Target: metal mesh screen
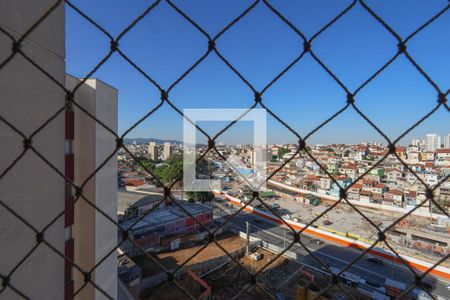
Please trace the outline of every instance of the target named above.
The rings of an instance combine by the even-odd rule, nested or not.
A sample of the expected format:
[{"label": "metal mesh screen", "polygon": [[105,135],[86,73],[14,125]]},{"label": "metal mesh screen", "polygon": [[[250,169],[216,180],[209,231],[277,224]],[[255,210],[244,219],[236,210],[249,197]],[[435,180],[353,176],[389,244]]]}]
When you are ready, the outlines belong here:
[{"label": "metal mesh screen", "polygon": [[[112,250],[90,270],[84,270],[68,258],[47,241],[45,235],[47,229],[64,216],[65,211],[61,211],[46,227],[36,228],[0,199],[1,205],[36,234],[36,246],[6,274],[0,274],[2,281],[0,294],[7,288],[11,289],[19,296],[28,299],[27,295],[14,286],[14,273],[27,259],[40,244],[44,244],[84,275],[85,284],[75,292],[75,298],[86,285],[91,284],[107,298],[113,298],[98,285],[91,276],[95,269],[99,265],[127,240],[134,244],[148,260],[154,261],[167,275],[167,281],[161,290],[167,285],[173,285],[185,293],[186,298],[195,298],[179,283],[175,273],[210,244],[216,244],[248,277],[248,284],[241,290],[236,292],[235,299],[239,297],[248,290],[258,284],[258,278],[262,273],[274,260],[269,262],[257,272],[251,272],[217,242],[215,234],[219,228],[212,230],[204,225],[187,211],[172,194],[172,189],[181,177],[170,184],[165,184],[132,153],[123,142],[126,135],[144,121],[156,114],[162,106],[169,106],[182,117],[182,111],[171,101],[171,92],[195,69],[210,55],[216,55],[254,94],[254,103],[250,108],[262,107],[298,139],[297,154],[303,150],[334,183],[340,187],[340,199],[319,215],[302,230],[297,231],[260,198],[258,192],[253,192],[253,199],[229,216],[222,226],[226,224],[256,199],[292,231],[293,240],[282,253],[277,254],[277,259],[295,245],[300,245],[325,268],[329,270],[327,264],[305,246],[300,238],[308,227],[342,202],[347,204],[378,231],[378,240],[338,273],[333,275],[330,285],[322,288],[320,295],[333,286],[339,286],[350,298],[355,298],[341,287],[338,277],[352,266],[378,243],[384,243],[410,271],[416,279],[399,298],[404,296],[416,287],[423,288],[422,279],[440,264],[449,258],[448,253],[425,272],[419,272],[408,264],[386,240],[386,232],[426,203],[431,203],[441,213],[449,217],[449,213],[434,200],[434,192],[449,176],[444,177],[436,186],[429,187],[416,173],[396,152],[396,144],[410,132],[439,110],[450,112],[450,108],[447,101],[450,89],[439,86],[427,72],[414,59],[408,51],[408,43],[418,35],[433,22],[448,12],[450,4],[445,7],[404,39],[363,0],[354,1],[312,36],[308,37],[282,14],[277,9],[275,4],[268,1],[255,1],[213,37],[192,18],[171,1],[167,0],[168,5],[186,20],[186,26],[192,26],[204,36],[204,54],[178,78],[168,86],[162,86],[121,50],[121,42],[123,37],[154,10],[162,1],[154,1],[117,36],[113,36],[93,19],[69,1],[57,1],[18,39],[0,27],[0,31],[9,38],[10,44],[1,46],[11,48],[10,55],[0,63],[0,72],[16,57],[21,56],[61,88],[65,92],[66,98],[61,100],[61,108],[50,118],[30,135],[26,135],[15,126],[14,122],[8,119],[7,112],[0,112],[0,120],[20,136],[23,140],[23,149],[9,166],[0,173],[0,181],[17,164],[26,153],[32,151],[74,188],[75,200],[71,207],[78,201],[84,201],[118,228],[122,235],[117,247]],[[412,173],[423,186],[426,191],[427,200],[408,213],[399,218],[386,228],[381,229],[357,207],[347,200],[347,193],[351,186],[342,187],[312,153],[306,146],[311,137],[319,130],[347,110],[353,110],[384,138],[389,150],[384,156],[357,178],[361,179],[390,155],[395,156],[408,171]],[[169,200],[191,217],[209,234],[209,241],[173,272],[169,271],[156,259],[131,238],[129,234],[130,228],[125,229],[83,195],[83,189],[90,179],[115,155],[120,148],[127,153],[164,187],[164,198],[159,203]],[[40,65],[21,50],[21,45],[34,30],[59,6],[64,4],[75,11],[110,40],[110,50],[73,90],[69,90],[48,72],[45,65]],[[285,30],[294,31],[303,45],[303,51],[263,88],[259,90],[223,55],[215,43],[233,27],[248,15],[256,6],[265,6],[285,24]],[[354,90],[349,89],[315,52],[314,45],[315,40],[358,5],[363,8],[397,41],[398,50],[390,59],[358,87]],[[113,55],[119,55],[148,80],[148,84],[159,89],[161,96],[160,103],[122,134],[118,135],[77,103],[77,90]],[[402,55],[407,60],[436,92],[436,103],[434,108],[423,115],[420,119],[395,139],[390,139],[358,106],[358,94]],[[33,146],[33,138],[59,115],[70,107],[75,107],[82,111],[110,133],[116,137],[116,148],[100,166],[80,185],[76,185],[59,170]],[[343,103],[342,107],[309,133],[300,134],[278,116],[264,103],[264,94],[295,65],[306,56],[310,56],[339,86],[347,95],[346,99],[334,99]],[[207,151],[198,156],[197,163],[209,152],[214,152],[225,160],[216,147],[215,142],[220,136],[239,120],[234,120],[213,137],[197,125],[197,129],[209,140]],[[292,160],[292,156],[267,177],[268,181]],[[134,224],[155,210],[157,206],[135,220]],[[433,298],[436,298],[427,289],[423,289]]]}]

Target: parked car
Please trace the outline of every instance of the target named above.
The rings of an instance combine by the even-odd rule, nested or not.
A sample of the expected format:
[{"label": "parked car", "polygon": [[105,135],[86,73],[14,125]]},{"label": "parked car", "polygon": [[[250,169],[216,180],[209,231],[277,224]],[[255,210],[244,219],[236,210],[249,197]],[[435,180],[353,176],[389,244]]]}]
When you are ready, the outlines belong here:
[{"label": "parked car", "polygon": [[372,263],[380,265],[384,265],[384,263],[381,259],[374,257],[369,257],[365,259],[367,260],[367,261]]},{"label": "parked car", "polygon": [[422,281],[422,284],[423,288],[424,288],[429,291],[430,291],[434,288],[433,284],[425,281]]},{"label": "parked car", "polygon": [[367,285],[377,288],[381,287],[382,286],[378,283],[374,281],[368,280],[365,281]]}]

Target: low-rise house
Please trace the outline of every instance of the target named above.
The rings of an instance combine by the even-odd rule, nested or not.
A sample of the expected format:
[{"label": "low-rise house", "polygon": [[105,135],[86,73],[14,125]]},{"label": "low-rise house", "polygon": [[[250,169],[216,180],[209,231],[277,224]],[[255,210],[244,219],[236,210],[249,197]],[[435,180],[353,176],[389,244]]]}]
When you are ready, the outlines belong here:
[{"label": "low-rise house", "polygon": [[431,187],[432,186],[436,185],[439,181],[438,178],[438,174],[434,173],[427,173],[424,172],[420,173],[416,173],[419,178],[426,184]]},{"label": "low-rise house", "polygon": [[416,163],[414,164],[410,164],[409,166],[412,171],[417,172],[423,172],[425,168],[425,165],[424,164]]},{"label": "low-rise house", "polygon": [[418,152],[412,151],[407,153],[407,158],[409,163],[418,163],[420,159],[420,153]]},{"label": "low-rise house", "polygon": [[403,173],[400,170],[392,168],[390,169],[388,169],[386,173],[386,182],[389,183],[396,182],[398,179],[403,177]]},{"label": "low-rise house", "polygon": [[337,162],[329,161],[327,165],[327,171],[332,174],[336,173],[338,171],[339,165]]},{"label": "low-rise house", "polygon": [[394,182],[390,184],[388,184],[389,189],[397,189],[404,190],[407,185],[406,179],[404,178],[399,178]]},{"label": "low-rise house", "polygon": [[362,202],[366,203],[370,203],[371,201],[371,193],[372,195],[371,191],[367,190],[361,190],[360,192],[360,196],[359,200]]},{"label": "low-rise house", "polygon": [[349,175],[348,176],[352,178],[356,178],[358,170],[358,169],[355,165],[351,164],[346,164],[348,165],[344,165],[338,169],[341,174]]},{"label": "low-rise house", "polygon": [[347,195],[348,200],[359,200],[360,196],[360,193],[362,188],[362,184],[355,183],[357,184],[353,184],[348,190]]},{"label": "low-rise house", "polygon": [[426,152],[421,152],[420,155],[420,160],[424,162],[429,161],[434,161],[435,159],[435,153],[431,151],[424,151]]},{"label": "low-rise house", "polygon": [[406,191],[405,194],[405,201],[407,205],[411,206],[415,206],[417,201],[416,199],[417,195],[416,191]]},{"label": "low-rise house", "polygon": [[388,189],[386,185],[382,183],[379,183],[372,188],[372,198],[371,196],[372,202],[373,202],[381,204],[383,200],[383,195]]},{"label": "low-rise house", "polygon": [[434,152],[436,152],[436,159],[450,159],[450,148],[441,148],[443,149],[438,149]]},{"label": "low-rise house", "polygon": [[403,200],[404,200],[403,196],[404,194],[402,191],[398,190],[390,190],[384,194],[384,198],[383,203],[385,205],[393,205],[399,207],[403,207],[404,205]]},{"label": "low-rise house", "polygon": [[372,190],[372,186],[373,188],[377,183],[376,181],[369,179],[363,179],[362,182],[362,188],[363,190],[367,190],[371,191]]},{"label": "low-rise house", "polygon": [[439,177],[437,173],[427,173],[425,177],[425,183],[429,186],[431,187],[439,183]]},{"label": "low-rise house", "polygon": [[396,146],[395,151],[397,155],[398,156],[402,159],[406,159],[406,148],[401,146]]},{"label": "low-rise house", "polygon": [[377,168],[373,168],[370,172],[370,175],[378,176],[381,177],[385,175],[385,171],[384,168],[380,168],[376,167]]},{"label": "low-rise house", "polygon": [[327,177],[322,177],[320,178],[319,187],[322,189],[329,190],[331,187],[331,179]]},{"label": "low-rise house", "polygon": [[345,188],[349,186],[352,182],[352,179],[346,176],[336,176],[334,177],[335,181],[340,185],[338,186],[334,181],[332,184],[329,194],[333,196],[338,197],[340,196],[340,187]]},{"label": "low-rise house", "polygon": [[409,185],[414,185],[418,180],[416,176],[411,172],[407,172],[405,176],[406,180]]},{"label": "low-rise house", "polygon": [[[450,200],[450,182],[444,182],[439,188],[439,198],[442,200]],[[450,203],[449,204],[450,206]]]}]

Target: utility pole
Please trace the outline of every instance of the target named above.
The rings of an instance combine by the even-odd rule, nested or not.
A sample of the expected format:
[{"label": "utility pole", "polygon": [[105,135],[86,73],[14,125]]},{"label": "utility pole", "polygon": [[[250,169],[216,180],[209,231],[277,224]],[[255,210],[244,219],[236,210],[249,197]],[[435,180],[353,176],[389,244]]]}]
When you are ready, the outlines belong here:
[{"label": "utility pole", "polygon": [[246,253],[248,256],[249,252],[250,236],[250,225],[248,221],[246,221],[246,232],[247,238]]}]

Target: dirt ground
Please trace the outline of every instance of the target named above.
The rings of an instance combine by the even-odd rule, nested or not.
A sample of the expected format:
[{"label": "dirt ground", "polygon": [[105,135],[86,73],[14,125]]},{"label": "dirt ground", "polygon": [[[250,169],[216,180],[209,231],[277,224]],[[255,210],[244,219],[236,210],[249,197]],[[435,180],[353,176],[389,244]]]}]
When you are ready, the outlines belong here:
[{"label": "dirt ground", "polygon": [[[186,294],[179,286],[174,283],[167,283],[167,284],[145,291],[141,296],[142,299],[146,299],[165,300],[186,299],[190,299]],[[178,284],[182,286],[187,292],[195,298],[198,299],[204,290],[204,288],[197,283],[188,276],[184,276],[177,280]]]},{"label": "dirt ground", "polygon": [[[162,269],[159,264],[163,265],[167,269],[173,269],[178,267],[182,264],[198,251],[200,252],[190,260],[187,262],[186,266],[194,264],[213,258],[225,255],[225,253],[215,243],[211,243],[205,248],[200,251],[204,245],[195,246],[189,248],[181,249],[170,252],[161,253],[156,255],[151,256],[155,258],[151,261],[148,257],[143,255],[133,258],[133,261],[142,268],[143,276],[146,277],[160,273]],[[216,238],[217,241],[226,251],[231,252],[240,249],[245,246],[246,241],[235,234],[227,233]]]},{"label": "dirt ground", "polygon": [[[284,257],[276,258],[276,254],[264,249],[260,248],[256,251],[262,254],[262,259],[257,262],[247,257],[240,258],[240,261],[244,266],[248,270],[252,273],[259,270],[272,260],[275,260],[263,270],[257,277],[257,286],[242,294],[239,299],[252,300],[269,299],[274,298],[277,291],[282,291],[286,299],[296,299],[297,283],[299,279],[303,279],[308,282],[312,282],[322,288],[330,285],[330,279],[321,274],[305,268],[299,263]],[[216,299],[230,299],[250,284],[250,277],[238,266],[233,263],[207,276],[206,280],[213,288],[213,293]],[[342,296],[342,299],[347,299],[346,294],[336,286],[334,286],[329,289],[330,294]],[[347,292],[351,294],[356,299],[369,300],[354,289],[346,288]]]},{"label": "dirt ground", "polygon": [[[177,266],[181,264],[202,248],[205,246],[203,245],[184,249],[176,250],[176,251],[158,254],[158,259],[164,260],[169,257],[172,257],[172,262],[176,264]],[[246,242],[245,239],[239,237],[239,236],[229,233],[231,234],[225,234],[221,236],[216,239],[217,241],[226,251],[231,252],[240,249],[245,246]],[[195,264],[213,258],[225,255],[225,252],[221,249],[214,243],[210,243],[210,244],[189,261],[187,265]],[[174,265],[170,266],[174,268]]]},{"label": "dirt ground", "polygon": [[[250,275],[237,264],[232,263],[208,275],[205,279],[212,287],[213,293],[216,299],[230,299],[240,291],[248,287],[250,288],[240,296],[239,299],[269,299],[274,296],[269,294],[262,288],[271,282],[275,282],[286,278],[300,266],[296,263],[291,261],[284,257],[280,257],[275,260],[276,255],[269,251],[260,248],[256,251],[262,255],[262,259],[257,262],[247,257],[242,257],[239,261],[243,267],[253,274],[263,268],[265,269],[257,276],[257,286],[253,287]],[[266,264],[273,260],[274,261],[265,268]]]}]

